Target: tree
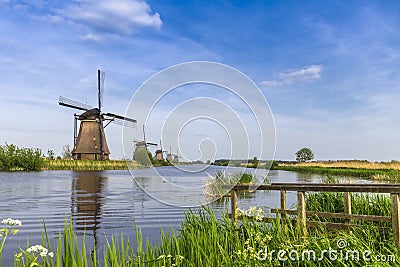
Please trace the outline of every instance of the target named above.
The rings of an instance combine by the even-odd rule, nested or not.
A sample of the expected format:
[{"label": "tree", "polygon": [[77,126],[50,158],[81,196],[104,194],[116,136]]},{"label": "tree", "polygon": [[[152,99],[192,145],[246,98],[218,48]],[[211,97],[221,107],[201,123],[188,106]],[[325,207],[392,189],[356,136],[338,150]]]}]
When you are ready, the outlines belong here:
[{"label": "tree", "polygon": [[71,159],[72,157],[72,152],[69,145],[68,144],[64,146],[62,152],[62,158],[65,159]]},{"label": "tree", "polygon": [[255,155],[253,158],[252,164],[256,167],[258,166],[259,162],[259,161]]},{"label": "tree", "polygon": [[48,148],[47,156],[48,154],[47,159],[52,160],[56,159],[55,158],[55,154],[53,150],[49,149]]},{"label": "tree", "polygon": [[296,161],[299,162],[305,162],[313,159],[314,157],[314,155],[311,149],[309,148],[303,147],[305,148],[302,148],[298,151],[297,151],[295,155],[296,155]]}]

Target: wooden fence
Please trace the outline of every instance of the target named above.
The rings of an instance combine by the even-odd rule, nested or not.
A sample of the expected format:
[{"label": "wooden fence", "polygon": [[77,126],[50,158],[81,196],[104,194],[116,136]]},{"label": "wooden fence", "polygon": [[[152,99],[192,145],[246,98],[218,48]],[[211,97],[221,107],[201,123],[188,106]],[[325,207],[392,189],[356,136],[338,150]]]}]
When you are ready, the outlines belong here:
[{"label": "wooden fence", "polygon": [[[238,191],[249,190],[271,190],[280,191],[280,209],[272,209],[272,212],[280,214],[284,222],[287,218],[287,215],[297,215],[297,225],[302,230],[303,234],[307,234],[307,227],[314,227],[323,225],[329,228],[346,229],[359,225],[350,223],[354,220],[363,220],[381,222],[391,222],[392,226],[395,245],[400,249],[400,207],[399,202],[400,188],[400,184],[330,184],[308,183],[273,183],[269,185],[261,185],[253,188],[247,185],[237,185],[231,188],[231,209],[232,223],[237,224],[238,220],[237,207],[238,209]],[[391,217],[387,216],[361,215],[351,213],[351,193],[355,192],[362,193],[385,193],[390,194],[391,202]],[[306,211],[306,201],[305,192],[344,192],[344,213],[316,212],[310,211]],[[293,191],[297,192],[297,210],[288,210],[286,204],[286,191]],[[311,221],[307,221],[307,216],[314,216],[341,219],[345,219],[345,223],[338,223]]]}]

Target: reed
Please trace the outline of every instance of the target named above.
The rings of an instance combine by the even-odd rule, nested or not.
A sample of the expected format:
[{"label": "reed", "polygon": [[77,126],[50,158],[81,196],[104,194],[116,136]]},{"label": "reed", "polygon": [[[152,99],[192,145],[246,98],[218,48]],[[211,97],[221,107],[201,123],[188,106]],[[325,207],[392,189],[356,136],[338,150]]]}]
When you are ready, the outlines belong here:
[{"label": "reed", "polygon": [[[106,161],[84,160],[45,160],[42,170],[127,170],[128,168],[127,161],[123,160],[110,160]],[[129,161],[129,168],[141,168],[140,164],[134,161]]]},{"label": "reed", "polygon": [[233,174],[227,174],[224,172],[217,171],[215,177],[210,175],[209,174],[209,179],[205,181],[204,194],[208,197],[215,197],[219,198],[222,197],[227,196],[230,190],[225,186],[233,186],[237,184],[259,185],[260,184],[269,184],[271,180],[267,177],[259,177],[249,172],[240,172]]}]

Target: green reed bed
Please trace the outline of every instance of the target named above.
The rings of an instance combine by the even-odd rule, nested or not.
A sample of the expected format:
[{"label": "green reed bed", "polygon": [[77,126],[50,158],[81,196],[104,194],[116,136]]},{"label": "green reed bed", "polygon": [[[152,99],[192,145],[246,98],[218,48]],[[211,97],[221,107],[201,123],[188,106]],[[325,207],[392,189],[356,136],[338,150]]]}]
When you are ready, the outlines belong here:
[{"label": "green reed bed", "polygon": [[209,175],[209,180],[206,180],[204,188],[204,194],[208,197],[222,197],[227,195],[231,191],[225,187],[228,186],[233,186],[237,184],[256,185],[262,184],[266,184],[270,183],[270,179],[267,177],[259,177],[252,173],[248,172],[240,172],[233,174],[226,174],[228,173],[218,171],[215,176],[216,177]]},{"label": "green reed bed", "polygon": [[397,182],[400,181],[400,170],[392,170],[384,169],[386,170],[367,169],[345,168],[323,167],[298,166],[275,166],[273,170],[281,170],[298,172],[307,173],[312,173],[326,175],[345,176],[360,177],[373,179],[380,180],[385,180]]},{"label": "green reed bed", "polygon": [[[390,197],[386,195],[382,194],[351,193],[351,213],[354,214],[370,215],[381,216],[391,216],[391,204]],[[308,193],[306,196],[306,208],[308,211],[340,213],[344,212],[344,193],[328,192],[321,192],[319,193]],[[329,220],[334,221],[333,218]]]},{"label": "green reed bed", "polygon": [[[84,160],[45,160],[44,163],[43,170],[128,170],[127,162],[124,160],[110,160],[106,161]],[[129,168],[138,168],[141,166],[133,161],[129,163]]]},{"label": "green reed bed", "polygon": [[109,238],[101,254],[85,245],[85,239],[78,239],[71,224],[66,223],[64,230],[54,243],[49,242],[45,233],[40,245],[17,249],[13,266],[111,266],[115,267],[130,266],[367,266],[396,266],[400,264],[400,252],[395,248],[391,239],[381,235],[377,228],[370,225],[355,229],[351,233],[344,231],[330,232],[323,228],[311,229],[305,238],[290,220],[283,228],[279,218],[271,218],[270,224],[263,221],[254,221],[244,218],[238,227],[232,225],[227,212],[217,217],[208,207],[199,210],[187,212],[179,232],[161,233],[160,241],[156,244],[151,244],[143,240],[141,232],[136,229],[136,250],[131,243],[122,236]]}]

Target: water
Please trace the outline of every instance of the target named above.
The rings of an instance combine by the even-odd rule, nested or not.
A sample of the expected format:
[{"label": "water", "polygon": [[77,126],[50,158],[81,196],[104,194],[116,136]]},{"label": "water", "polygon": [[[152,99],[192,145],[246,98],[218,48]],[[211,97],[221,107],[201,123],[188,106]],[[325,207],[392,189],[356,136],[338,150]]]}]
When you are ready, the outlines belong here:
[{"label": "water", "polygon": [[[154,242],[158,240],[161,227],[167,232],[172,228],[178,229],[184,216],[184,211],[189,209],[166,204],[161,202],[173,203],[178,199],[181,203],[201,203],[205,202],[205,197],[201,192],[189,195],[170,190],[164,185],[170,182],[188,187],[200,187],[208,177],[207,173],[214,174],[223,167],[212,166],[198,173],[198,166],[186,166],[197,172],[180,171],[173,167],[164,167],[156,169],[166,180],[161,182],[154,177],[154,173],[149,169],[135,170],[132,174],[142,187],[138,186],[128,171],[53,171],[0,173],[0,220],[8,217],[21,220],[23,224],[18,235],[10,236],[3,251],[3,260],[4,266],[12,266],[14,253],[18,253],[18,247],[25,248],[28,238],[30,245],[40,244],[44,221],[51,241],[54,243],[58,234],[63,228],[65,221],[71,219],[76,232],[81,235],[86,231],[87,240],[92,246],[95,242],[100,251],[104,245],[105,237],[122,234],[131,240],[135,241],[135,234],[134,227],[135,223],[142,230],[144,237]],[[239,207],[247,208],[253,205],[274,208],[279,206],[279,192],[275,191],[269,192],[257,191],[256,193],[241,195],[239,199]],[[304,174],[282,171],[271,171],[268,175],[272,182],[316,182],[320,181],[320,175]],[[218,213],[230,206],[229,201],[220,201],[209,204]],[[287,199],[288,207],[294,206],[296,199],[295,192],[288,192]],[[155,199],[143,191],[141,187],[152,192],[157,192],[157,197],[161,197],[162,202]],[[266,175],[266,170],[257,170],[257,175]],[[239,172],[242,168],[230,168],[230,172]]]}]

